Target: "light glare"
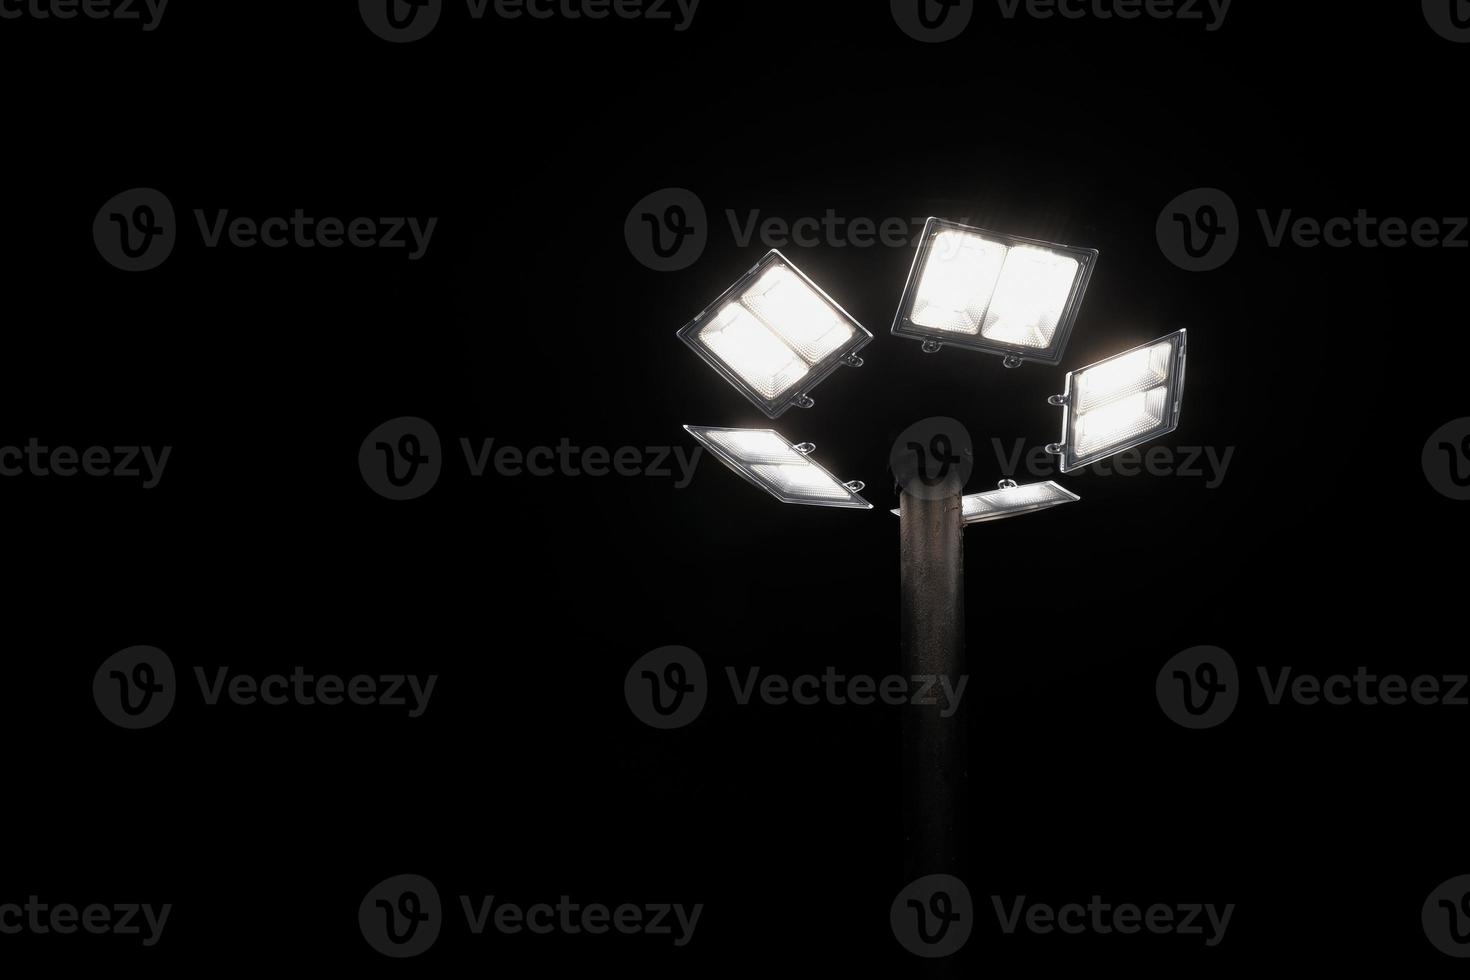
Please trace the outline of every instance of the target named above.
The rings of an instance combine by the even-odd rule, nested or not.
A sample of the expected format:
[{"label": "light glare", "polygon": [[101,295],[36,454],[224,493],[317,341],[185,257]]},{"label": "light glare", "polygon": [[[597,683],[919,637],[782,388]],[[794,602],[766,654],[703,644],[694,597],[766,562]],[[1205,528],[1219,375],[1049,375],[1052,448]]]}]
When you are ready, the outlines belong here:
[{"label": "light glare", "polygon": [[777,465],[756,464],[751,467],[756,476],[768,482],[787,495],[813,497],[832,500],[844,500],[851,496],[849,492],[825,473],[819,472],[810,465],[785,464]]},{"label": "light glare", "polygon": [[847,484],[839,480],[774,430],[737,429],[686,425],[685,429],[732,471],[786,503],[870,510],[872,506],[857,493],[863,488],[859,483]]},{"label": "light glare", "polygon": [[810,389],[842,365],[858,366],[862,363],[855,353],[873,339],[871,335],[777,252],[773,250],[708,308],[680,330],[677,336],[773,419],[794,404],[811,407]]},{"label": "light glare", "polygon": [[1125,441],[1160,424],[1167,390],[1162,386],[1144,392],[1135,393],[1081,415],[1076,426],[1078,455],[1090,455],[1111,444]]},{"label": "light glare", "polygon": [[1047,250],[1028,246],[1015,246],[1009,250],[996,292],[986,316],[982,336],[998,342],[1043,349],[1050,345],[1070,294],[1079,266],[1076,259]]},{"label": "light glare", "polygon": [[776,266],[767,271],[752,289],[743,294],[742,302],[766,325],[809,364],[815,364],[842,347],[854,334],[853,328],[838,317],[827,304],[799,277],[786,267]]},{"label": "light glare", "polygon": [[1062,455],[1061,471],[1070,472],[1164,434],[1177,427],[1183,387],[1187,332],[1183,330],[1068,374],[1065,394],[1053,401],[1065,407],[1063,442],[1048,449]]},{"label": "light glare", "polygon": [[969,348],[1006,356],[1009,367],[1026,360],[1055,364],[1060,360],[1082,301],[1097,255],[1097,251],[1004,235],[936,218],[928,220],[892,330],[893,334],[923,340],[930,351],[946,345]]},{"label": "light glare", "polygon": [[918,286],[911,319],[918,324],[936,329],[974,335],[978,333],[1005,263],[1007,247],[966,232],[944,230],[935,237]]},{"label": "light glare", "polygon": [[[1079,496],[1051,481],[1041,483],[1018,486],[1007,480],[996,490],[966,495],[961,498],[963,524],[968,525],[1002,519],[1029,513],[1080,500]],[[898,515],[902,512],[895,508],[892,513]]]},{"label": "light glare", "polygon": [[791,389],[808,372],[808,366],[800,357],[741,306],[732,303],[726,306],[699,335],[702,342],[765,399],[771,399]]},{"label": "light glare", "polygon": [[1096,406],[1129,393],[1147,389],[1162,384],[1167,377],[1172,343],[1164,341],[1126,353],[1079,372],[1077,379],[1077,406],[1079,412],[1087,412]]}]

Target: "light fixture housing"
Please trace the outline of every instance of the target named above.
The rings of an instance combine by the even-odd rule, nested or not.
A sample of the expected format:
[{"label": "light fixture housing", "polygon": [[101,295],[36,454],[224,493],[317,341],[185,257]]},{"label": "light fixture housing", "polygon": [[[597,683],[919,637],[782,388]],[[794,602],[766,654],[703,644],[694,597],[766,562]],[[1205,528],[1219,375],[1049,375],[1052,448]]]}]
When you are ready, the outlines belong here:
[{"label": "light fixture housing", "polygon": [[812,407],[811,390],[841,366],[862,366],[856,352],[872,341],[872,335],[776,249],[771,251],[707,308],[677,332],[678,337],[773,420],[792,406]]},{"label": "light fixture housing", "polygon": [[718,459],[747,481],[765,490],[783,503],[870,510],[873,506],[858,494],[865,486],[860,481],[842,482],[807,456],[815,448],[809,443],[794,445],[773,430],[684,425],[685,429]]},{"label": "light fixture housing", "polygon": [[1067,374],[1064,394],[1051,397],[1050,403],[1064,408],[1062,441],[1048,446],[1047,451],[1060,456],[1060,470],[1070,472],[1173,431],[1178,426],[1185,376],[1187,330],[1181,330]]},{"label": "light fixture housing", "polygon": [[[1079,496],[1051,481],[1018,486],[1013,480],[1001,480],[996,490],[962,496],[962,525],[967,526],[1031,513],[1080,500]],[[894,509],[891,513],[900,514],[900,509]]]},{"label": "light fixture housing", "polygon": [[894,335],[922,341],[927,352],[949,345],[1001,355],[1010,368],[1028,360],[1053,365],[1060,362],[1097,260],[1098,251],[996,233],[931,216],[926,224],[892,329]]}]

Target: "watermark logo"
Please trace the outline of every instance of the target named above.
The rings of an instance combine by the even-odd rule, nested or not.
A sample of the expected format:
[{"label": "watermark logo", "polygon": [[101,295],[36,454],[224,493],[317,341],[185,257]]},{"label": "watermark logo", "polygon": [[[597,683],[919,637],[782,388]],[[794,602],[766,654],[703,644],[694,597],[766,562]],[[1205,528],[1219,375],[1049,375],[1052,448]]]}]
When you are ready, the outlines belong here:
[{"label": "watermark logo", "polygon": [[974,15],[974,0],[889,0],[893,18],[902,31],[913,39],[925,43],[941,43],[956,39],[965,32]]},{"label": "watermark logo", "polygon": [[438,938],[444,920],[439,894],[431,881],[419,875],[404,874],[387,878],[369,890],[359,906],[358,921],[365,940],[376,951],[392,958],[406,958],[420,955],[431,947]]},{"label": "watermark logo", "polygon": [[1221,648],[1212,646],[1197,646],[1178,653],[1166,662],[1156,678],[1156,695],[1164,714],[1181,727],[1192,729],[1212,728],[1224,722],[1234,711],[1240,697],[1240,683],[1237,669],[1232,657]]},{"label": "watermark logo", "polygon": [[[1377,708],[1409,705],[1459,707],[1470,706],[1470,674],[1419,675],[1377,674],[1361,664],[1351,673],[1320,675],[1284,666],[1273,669],[1258,665],[1256,673],[1266,708],[1277,708],[1287,705],[1310,708],[1356,706]],[[1203,646],[1184,651],[1167,661],[1156,680],[1156,692],[1163,712],[1182,727],[1197,729],[1215,727],[1230,717],[1243,691],[1243,684],[1232,658],[1220,648]]]},{"label": "watermark logo", "polygon": [[1430,893],[1422,907],[1421,920],[1427,938],[1439,950],[1449,956],[1460,958],[1470,957],[1470,875],[1461,875],[1444,882]]},{"label": "watermark logo", "polygon": [[[360,250],[406,250],[407,261],[418,261],[426,255],[439,218],[421,219],[415,216],[352,217],[316,216],[296,207],[289,216],[280,214],[261,217],[232,215],[229,209],[195,209],[191,212],[202,244],[208,250],[227,248],[246,250],[261,247],[269,249],[332,250],[344,247]],[[93,237],[99,252],[107,262],[125,271],[147,271],[157,267],[171,254],[180,233],[172,204],[161,192],[145,187],[120,193],[104,204],[94,219]]]},{"label": "watermark logo", "polygon": [[1158,935],[1201,936],[1209,948],[1222,943],[1236,907],[1233,903],[1221,906],[1203,903],[1154,904],[1144,907],[1137,904],[1105,902],[1100,895],[1093,895],[1087,904],[1076,902],[1059,906],[1027,901],[1026,896],[1017,896],[1008,902],[994,894],[991,899],[1002,932],[1009,936],[1022,928],[1036,935],[1063,934],[1128,935],[1143,932]]},{"label": "watermark logo", "polygon": [[169,0],[0,0],[0,20],[72,20],[80,16],[93,20],[108,20],[125,23],[138,22],[144,32],[151,32],[160,26]]},{"label": "watermark logo", "polygon": [[[425,714],[438,680],[438,675],[394,674],[345,676],[330,673],[315,674],[298,665],[286,672],[255,675],[220,666],[211,671],[196,665],[192,671],[204,707],[231,705],[241,708],[293,706],[311,708],[321,706],[329,708],[347,704],[365,707],[402,709],[413,720]],[[169,658],[155,647],[139,646],[123,650],[106,659],[93,677],[93,695],[100,712],[110,721],[127,730],[152,727],[167,716],[179,694],[174,668]]]},{"label": "watermark logo", "polygon": [[[1297,214],[1292,208],[1272,210],[1257,208],[1255,214],[1265,246],[1272,249],[1292,248],[1309,249],[1398,249],[1408,247],[1428,249],[1470,249],[1470,218],[1464,215],[1403,217],[1375,215],[1360,207],[1355,213],[1321,217]],[[1188,271],[1210,271],[1221,267],[1234,253],[1245,231],[1233,200],[1217,188],[1199,188],[1176,197],[1161,211],[1156,228],[1159,247],[1168,260]]]},{"label": "watermark logo", "polygon": [[1157,219],[1156,235],[1161,251],[1176,266],[1191,272],[1209,271],[1220,268],[1234,255],[1241,238],[1241,228],[1236,207],[1232,199],[1221,189],[1205,187],[1192,190],[1179,195],[1166,205]]},{"label": "watermark logo", "polygon": [[890,675],[880,678],[862,674],[846,675],[829,665],[821,675],[805,674],[792,677],[776,673],[762,674],[760,667],[748,668],[743,679],[734,667],[727,667],[725,672],[736,704],[744,708],[758,698],[761,703],[776,707],[789,705],[808,706],[823,704],[834,706],[866,706],[879,703],[895,706],[936,707],[941,718],[951,718],[957,713],[969,679],[968,675],[959,675],[956,679],[947,674]]},{"label": "watermark logo", "polygon": [[974,466],[974,450],[970,434],[963,424],[951,417],[931,417],[912,424],[902,432],[892,444],[889,461],[895,481],[904,493],[920,499],[936,500],[963,488],[969,482]]},{"label": "watermark logo", "polygon": [[92,446],[84,448],[63,445],[54,447],[42,444],[38,438],[31,437],[24,446],[0,446],[0,477],[71,478],[79,475],[89,477],[109,477],[140,480],[142,489],[152,489],[160,483],[173,448],[166,445],[157,450],[151,446]]},{"label": "watermark logo", "polygon": [[1184,23],[1202,23],[1207,34],[1217,31],[1223,26],[1233,0],[1087,0],[997,0],[1003,19],[1013,20],[1022,15],[1035,20],[1063,19],[1067,20],[1130,21],[1142,19],[1178,21]]},{"label": "watermark logo", "polygon": [[479,937],[490,927],[502,935],[532,934],[599,935],[614,931],[623,935],[670,936],[675,947],[684,947],[691,941],[704,907],[702,902],[691,906],[672,903],[625,903],[612,907],[598,903],[581,904],[562,894],[556,904],[535,903],[528,906],[487,895],[474,900],[468,895],[460,895],[460,902],[470,934]]},{"label": "watermark logo", "polygon": [[170,255],[176,242],[178,231],[172,204],[164,194],[152,188],[134,188],[115,195],[100,208],[93,222],[94,242],[103,259],[115,267],[128,272],[148,271],[161,265]]},{"label": "watermark logo", "polygon": [[17,903],[0,903],[0,935],[70,935],[82,932],[92,935],[140,937],[142,947],[152,947],[158,944],[173,908],[170,902],[156,907],[148,903],[89,904],[82,906],[70,903],[53,904],[42,901],[39,896],[30,895],[24,905]]},{"label": "watermark logo", "polygon": [[[464,0],[465,11],[471,22],[481,22],[489,15],[503,21],[602,21],[613,18],[625,21],[641,20],[653,23],[672,23],[674,33],[683,33],[691,27],[701,0]],[[444,8],[443,0],[359,0],[359,9],[363,21],[372,33],[389,43],[407,43],[423,39],[436,27]]]},{"label": "watermark logo", "polygon": [[[491,895],[457,895],[468,935],[479,937],[491,930],[501,935],[603,935],[613,932],[623,935],[670,936],[677,948],[690,943],[704,908],[703,904],[625,903],[612,907],[603,904],[574,902],[569,895],[561,895],[556,903],[545,902],[523,905]],[[365,895],[358,909],[359,926],[366,942],[377,952],[396,959],[417,956],[428,950],[438,938],[447,919],[437,889],[428,879],[418,875],[398,875],[381,881]]]},{"label": "watermark logo", "polygon": [[630,668],[625,678],[624,689],[625,698],[634,716],[654,729],[669,730],[684,727],[696,719],[704,708],[709,692],[707,675],[703,661],[693,650],[680,646],[665,646],[641,656]]},{"label": "watermark logo", "polygon": [[437,24],[442,12],[443,0],[359,0],[359,7],[362,18],[369,30],[380,38],[391,43],[406,43],[419,40],[427,36]]},{"label": "watermark logo", "polygon": [[[1222,486],[1237,447],[1155,445],[1147,448],[1134,448],[1091,463],[1085,469],[1089,474],[1099,477],[1133,477],[1143,475],[1159,478],[1168,477],[1203,480],[1204,489],[1213,490]],[[1051,479],[1058,475],[1058,457],[1039,445],[1028,448],[1023,439],[1014,440],[1009,448],[997,437],[991,443],[1000,472],[1009,479],[1023,475],[1037,479]]]},{"label": "watermark logo", "polygon": [[[458,439],[466,474],[475,480],[493,475],[508,478],[602,478],[610,476],[673,480],[674,490],[684,490],[690,485],[704,449],[698,447],[691,451],[682,446],[580,446],[563,437],[557,444],[526,447],[497,443],[496,438]],[[445,463],[438,435],[432,424],[418,417],[404,417],[388,421],[370,432],[359,448],[359,469],[368,488],[391,500],[411,500],[425,495],[436,485]]]},{"label": "watermark logo", "polygon": [[666,188],[647,195],[633,206],[625,221],[625,239],[631,254],[643,265],[657,272],[681,271],[694,264],[702,255],[709,241],[709,222],[704,204],[696,194],[684,188]]},{"label": "watermark logo", "polygon": [[899,893],[890,907],[890,922],[895,938],[909,952],[924,958],[938,958],[955,954],[968,941],[974,926],[973,904],[968,889],[959,878],[946,874],[933,874],[916,879]]},{"label": "watermark logo", "polygon": [[1422,452],[1422,464],[1428,482],[1440,494],[1454,500],[1470,500],[1470,418],[1462,418],[1445,424],[1429,437]]},{"label": "watermark logo", "polygon": [[1267,704],[1273,707],[1280,706],[1288,700],[1299,706],[1327,705],[1332,706],[1358,705],[1371,707],[1404,705],[1466,707],[1470,702],[1466,695],[1467,675],[1419,675],[1411,678],[1395,674],[1377,675],[1360,665],[1352,675],[1340,674],[1321,676],[1305,672],[1297,674],[1292,667],[1285,666],[1275,670],[1275,677],[1266,667],[1258,667],[1257,672]]},{"label": "watermark logo", "polygon": [[108,657],[96,671],[93,681],[93,696],[99,710],[106,719],[121,728],[134,730],[152,727],[162,721],[172,709],[177,693],[174,669],[170,658],[156,647],[141,645],[127,648]]},{"label": "watermark logo", "polygon": [[437,430],[429,422],[417,417],[400,417],[384,423],[373,430],[362,442],[358,457],[359,469],[367,486],[386,499],[400,501],[416,499],[429,492],[438,481],[444,463]]},{"label": "watermark logo", "polygon": [[1425,18],[1431,28],[1442,37],[1455,43],[1470,43],[1470,0],[1421,0]]},{"label": "watermark logo", "polygon": [[[756,246],[769,250],[799,248],[869,249],[873,248],[912,249],[921,237],[927,217],[897,217],[847,216],[830,207],[820,214],[807,214],[794,217],[768,214],[757,208],[743,212],[727,208],[723,213],[731,240],[741,251]],[[659,272],[679,271],[691,265],[701,257],[714,230],[707,208],[698,196],[684,188],[666,188],[646,196],[631,209],[625,221],[625,237],[630,253],[644,266]]]},{"label": "watermark logo", "polygon": [[[969,680],[968,675],[927,674],[876,676],[843,673],[831,665],[820,674],[811,673],[794,676],[765,672],[759,667],[751,667],[742,672],[729,665],[724,669],[734,706],[743,708],[758,703],[773,707],[830,705],[867,707],[876,704],[935,708],[941,718],[952,718],[958,711]],[[712,690],[702,658],[686,647],[662,647],[636,660],[625,677],[624,694],[632,714],[656,729],[680,728],[692,722],[703,709]]]},{"label": "watermark logo", "polygon": [[[1143,19],[1203,25],[1208,34],[1224,27],[1233,0],[1085,0],[996,0],[997,13],[1005,22],[1023,18],[1041,21],[1063,20],[1132,21]],[[927,43],[940,43],[958,38],[967,29],[975,11],[974,0],[890,0],[891,12],[896,23],[910,38]]]}]

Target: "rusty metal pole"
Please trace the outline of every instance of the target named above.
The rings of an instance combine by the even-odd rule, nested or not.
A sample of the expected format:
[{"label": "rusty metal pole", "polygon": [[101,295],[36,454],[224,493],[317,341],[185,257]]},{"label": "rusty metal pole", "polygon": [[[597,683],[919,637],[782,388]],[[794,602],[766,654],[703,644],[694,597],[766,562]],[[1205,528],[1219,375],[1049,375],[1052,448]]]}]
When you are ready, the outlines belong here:
[{"label": "rusty metal pole", "polygon": [[[965,668],[965,626],[963,584],[962,482],[958,473],[951,473],[939,487],[928,487],[920,494],[900,491],[901,632],[903,672],[909,676],[949,677],[949,690],[958,690]],[[964,698],[957,709],[949,704],[936,684],[931,703],[907,706],[904,710],[903,792],[904,868],[906,881],[937,873],[959,875],[967,773]],[[955,711],[946,718],[940,708]]]}]

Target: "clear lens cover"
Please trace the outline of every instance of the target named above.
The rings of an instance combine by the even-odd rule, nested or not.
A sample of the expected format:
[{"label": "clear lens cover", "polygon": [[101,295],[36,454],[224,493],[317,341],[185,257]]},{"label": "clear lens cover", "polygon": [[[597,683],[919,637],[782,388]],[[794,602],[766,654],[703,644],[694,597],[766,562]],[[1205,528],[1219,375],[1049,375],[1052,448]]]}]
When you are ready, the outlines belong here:
[{"label": "clear lens cover", "polygon": [[741,429],[685,425],[684,428],[728,467],[746,480],[762,488],[784,503],[871,510],[872,505],[773,430]]},{"label": "clear lens cover", "polygon": [[1059,363],[1096,261],[1097,251],[1007,236],[932,217],[927,223],[892,330],[892,334],[1052,364]]},{"label": "clear lens cover", "polygon": [[1007,518],[1081,500],[1079,496],[1072,493],[1054,482],[1048,482],[1003,488],[982,493],[967,495],[962,498],[962,518],[965,525]]},{"label": "clear lens cover", "polygon": [[1168,433],[1177,427],[1182,398],[1186,351],[1186,331],[1180,331],[1068,374],[1066,384],[1061,471],[1069,472]]},{"label": "clear lens cover", "polygon": [[680,338],[771,418],[777,418],[872,339],[872,335],[777,251],[773,250],[708,308],[678,332]]},{"label": "clear lens cover", "polygon": [[[1041,483],[1006,487],[991,491],[962,496],[962,521],[966,526],[1025,514],[1080,500],[1079,496],[1050,481]],[[893,514],[899,514],[900,510],[894,509]]]}]

